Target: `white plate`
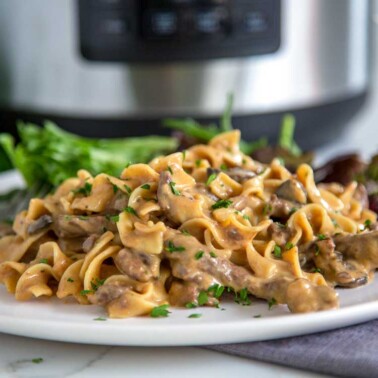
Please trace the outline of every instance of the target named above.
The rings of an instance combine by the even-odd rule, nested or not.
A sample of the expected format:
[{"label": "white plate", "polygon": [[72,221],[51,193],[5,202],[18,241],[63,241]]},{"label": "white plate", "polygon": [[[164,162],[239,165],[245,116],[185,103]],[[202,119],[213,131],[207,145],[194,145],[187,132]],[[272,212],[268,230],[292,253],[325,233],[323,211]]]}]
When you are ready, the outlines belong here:
[{"label": "white plate", "polygon": [[[201,308],[190,310],[174,309],[168,318],[136,318],[130,319],[98,321],[93,319],[105,316],[102,308],[95,306],[86,306],[70,303],[64,303],[54,299],[43,299],[26,302],[18,302],[1,286],[0,291],[0,332],[51,340],[97,344],[135,346],[183,346],[254,341],[272,339],[305,334],[338,328],[367,321],[378,317],[378,276],[372,284],[356,289],[338,290],[340,296],[341,308],[337,310],[306,314],[290,314],[285,306],[276,306],[269,312],[266,302],[256,301],[250,306],[241,306],[234,303],[223,303],[224,310],[209,308]],[[8,185],[15,181],[11,178],[0,175],[0,182]],[[187,317],[194,313],[201,313],[202,317],[193,319]],[[260,318],[253,317],[261,314]]]}]

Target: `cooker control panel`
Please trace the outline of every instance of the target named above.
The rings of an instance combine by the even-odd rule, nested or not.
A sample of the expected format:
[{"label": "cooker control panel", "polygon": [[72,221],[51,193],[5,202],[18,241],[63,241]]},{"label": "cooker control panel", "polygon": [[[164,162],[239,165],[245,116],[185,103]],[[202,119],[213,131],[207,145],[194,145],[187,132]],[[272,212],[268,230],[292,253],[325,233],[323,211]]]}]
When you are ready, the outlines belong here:
[{"label": "cooker control panel", "polygon": [[186,61],[249,56],[276,52],[280,45],[280,22],[281,7],[280,0],[79,0],[79,14],[80,46],[83,56],[88,59],[98,61],[145,62]]}]

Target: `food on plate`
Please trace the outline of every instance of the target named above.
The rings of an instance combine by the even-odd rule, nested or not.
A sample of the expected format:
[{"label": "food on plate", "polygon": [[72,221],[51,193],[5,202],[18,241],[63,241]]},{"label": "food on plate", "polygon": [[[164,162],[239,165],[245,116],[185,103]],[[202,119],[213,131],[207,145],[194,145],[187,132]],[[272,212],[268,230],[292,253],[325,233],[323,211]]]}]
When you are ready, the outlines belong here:
[{"label": "food on plate", "polygon": [[298,313],[338,308],[338,297],[334,287],[354,288],[366,284],[378,266],[378,232],[376,228],[376,214],[368,209],[357,181],[344,186],[336,183],[315,185],[313,169],[308,164],[301,164],[293,174],[276,158],[269,164],[260,163],[240,151],[240,131],[232,130],[213,137],[208,144],[195,145],[184,151],[154,158],[149,164],[131,164],[117,177],[103,173],[93,176],[87,171],[80,170],[77,177],[67,179],[50,196],[31,200],[28,209],[18,214],[13,225],[14,234],[5,236],[0,241],[0,280],[19,301],[35,297],[56,295],[60,299],[72,298],[82,304],[95,304],[105,307],[110,317],[118,318],[148,315],[156,317],[169,315],[168,306],[186,307],[211,306],[217,307],[224,296],[231,292],[239,303],[248,304],[251,296],[266,300],[271,305],[286,304],[291,312]]}]

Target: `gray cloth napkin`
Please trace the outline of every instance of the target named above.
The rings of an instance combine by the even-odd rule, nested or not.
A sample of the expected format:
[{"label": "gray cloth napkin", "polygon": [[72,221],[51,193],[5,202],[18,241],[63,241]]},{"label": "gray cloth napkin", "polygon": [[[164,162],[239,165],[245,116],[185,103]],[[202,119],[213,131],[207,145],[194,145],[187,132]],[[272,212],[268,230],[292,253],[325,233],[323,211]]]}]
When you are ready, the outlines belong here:
[{"label": "gray cloth napkin", "polygon": [[344,377],[367,377],[371,378],[378,377],[378,319],[369,322],[332,331],[277,340],[237,344],[207,346],[208,349],[243,357],[312,371]]}]

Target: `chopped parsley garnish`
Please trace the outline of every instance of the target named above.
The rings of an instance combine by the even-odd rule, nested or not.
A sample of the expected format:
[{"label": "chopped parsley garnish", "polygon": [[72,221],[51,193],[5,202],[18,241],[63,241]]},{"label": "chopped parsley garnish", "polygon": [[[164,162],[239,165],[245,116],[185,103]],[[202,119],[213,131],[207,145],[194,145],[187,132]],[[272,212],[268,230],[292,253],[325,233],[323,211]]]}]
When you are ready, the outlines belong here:
[{"label": "chopped parsley garnish", "polygon": [[158,306],[152,309],[150,316],[155,318],[160,317],[168,317],[168,315],[170,312],[169,310],[168,312],[169,305],[167,304],[163,304],[165,305]]},{"label": "chopped parsley garnish", "polygon": [[316,267],[316,268],[313,269],[313,272],[316,273],[322,273],[321,269]]},{"label": "chopped parsley garnish", "polygon": [[119,188],[117,185],[113,184],[112,183],[113,189],[113,193],[116,194],[118,192]]},{"label": "chopped parsley garnish", "polygon": [[210,254],[210,255],[212,258],[216,258],[217,257],[216,253],[211,251]]},{"label": "chopped parsley garnish", "polygon": [[125,184],[124,186],[126,190],[127,193],[130,194],[131,194],[132,190],[131,187]]},{"label": "chopped parsley garnish", "polygon": [[179,190],[176,187],[176,183],[172,181],[168,183],[170,184],[169,185],[173,194],[177,196],[179,196],[181,194]]},{"label": "chopped parsley garnish", "polygon": [[181,233],[187,236],[191,236],[191,235],[187,230],[183,229],[182,231],[181,229]]},{"label": "chopped parsley garnish", "polygon": [[91,194],[92,188],[92,184],[86,182],[83,187],[76,189],[72,191],[75,194],[83,194],[85,196],[89,196]]},{"label": "chopped parsley garnish", "polygon": [[213,293],[214,297],[218,299],[221,297],[225,289],[225,287],[221,285],[217,284],[214,284],[208,288],[207,292],[209,293]]},{"label": "chopped parsley garnish", "polygon": [[116,223],[119,222],[119,215],[113,215],[115,216],[110,216],[109,218],[111,221]]},{"label": "chopped parsley garnish", "polygon": [[277,302],[275,298],[271,298],[268,302],[268,309],[271,310],[273,306],[277,305]]},{"label": "chopped parsley garnish", "polygon": [[44,359],[40,357],[38,358],[33,358],[32,361],[31,359],[32,363],[39,364],[43,362],[44,360]]},{"label": "chopped parsley garnish", "polygon": [[267,215],[272,211],[272,207],[271,204],[265,204],[263,208],[263,215]]},{"label": "chopped parsley garnish", "polygon": [[89,294],[93,294],[93,290],[81,290],[80,293],[80,295],[84,296]]},{"label": "chopped parsley garnish", "polygon": [[222,171],[226,171],[228,168],[228,166],[227,165],[223,163],[224,164],[221,164],[220,168]]},{"label": "chopped parsley garnish", "polygon": [[299,208],[294,207],[292,208],[291,209],[289,213],[289,217],[290,216],[295,213],[298,209]]},{"label": "chopped parsley garnish", "polygon": [[282,256],[282,251],[280,246],[276,245],[274,247],[273,253],[276,258],[281,258]]},{"label": "chopped parsley garnish", "polygon": [[65,221],[71,221],[72,220],[72,216],[70,215],[65,215],[64,218]]},{"label": "chopped parsley garnish", "polygon": [[197,260],[201,259],[204,255],[205,252],[202,250],[198,251],[195,255],[195,259]]},{"label": "chopped parsley garnish", "polygon": [[103,317],[98,317],[93,319],[95,321],[106,321],[107,319]]},{"label": "chopped parsley garnish", "polygon": [[216,173],[212,173],[208,178],[206,182],[206,185],[209,185],[216,179],[217,175]]},{"label": "chopped parsley garnish", "polygon": [[149,190],[151,188],[149,184],[145,184],[141,186],[142,189]]},{"label": "chopped parsley garnish", "polygon": [[287,242],[285,245],[285,249],[288,250],[292,249],[294,246],[295,245],[291,242]]},{"label": "chopped parsley garnish", "polygon": [[182,153],[183,157],[183,161],[186,159],[186,155],[187,151],[185,150],[183,150]]},{"label": "chopped parsley garnish", "polygon": [[41,260],[40,258],[39,263],[48,264],[48,259],[44,258],[42,259]]},{"label": "chopped parsley garnish", "polygon": [[167,251],[171,253],[176,252],[181,252],[185,251],[185,247],[181,246],[175,246],[173,242],[172,241],[168,241],[167,245],[166,250]]},{"label": "chopped parsley garnish", "polygon": [[260,318],[263,316],[260,314],[256,315],[254,315],[253,318]]},{"label": "chopped parsley garnish", "polygon": [[74,281],[70,276],[67,280],[67,282],[73,283]]},{"label": "chopped parsley garnish", "polygon": [[189,314],[188,318],[199,318],[203,315],[199,313],[194,313],[190,315]]},{"label": "chopped parsley garnish", "polygon": [[201,291],[198,296],[197,301],[198,301],[198,305],[201,306],[205,305],[208,301],[208,295],[206,291]]},{"label": "chopped parsley garnish", "polygon": [[231,200],[222,199],[220,200],[219,200],[211,206],[212,209],[227,208],[233,203]]},{"label": "chopped parsley garnish", "polygon": [[80,220],[81,220],[85,221],[89,219],[89,216],[81,215],[77,218]]},{"label": "chopped parsley garnish", "polygon": [[248,220],[250,220],[250,217],[249,216],[245,214],[244,216],[243,214],[243,219]]},{"label": "chopped parsley garnish", "polygon": [[195,164],[197,168],[200,167],[202,160],[201,159],[197,159],[195,162]]},{"label": "chopped parsley garnish", "polygon": [[186,304],[185,307],[189,309],[192,309],[197,307],[197,304],[193,302],[190,302]]},{"label": "chopped parsley garnish", "polygon": [[235,303],[245,306],[248,306],[252,303],[248,296],[249,293],[248,292],[247,288],[243,288],[239,293],[235,293],[235,297],[234,298]]},{"label": "chopped parsley garnish", "polygon": [[167,168],[167,172],[168,170],[170,174],[173,174],[173,172],[170,166],[168,166]]},{"label": "chopped parsley garnish", "polygon": [[91,281],[91,285],[92,289],[94,292],[98,290],[98,288],[104,284],[106,279],[102,279],[96,278],[95,281]]},{"label": "chopped parsley garnish", "polygon": [[133,215],[137,216],[137,213],[135,209],[129,206],[127,206],[124,210],[124,211]]},{"label": "chopped parsley garnish", "polygon": [[315,255],[318,256],[320,252],[320,248],[319,248],[318,244],[315,244]]},{"label": "chopped parsley garnish", "polygon": [[318,234],[317,236],[318,240],[325,240],[326,239],[326,235],[322,234]]},{"label": "chopped parsley garnish", "polygon": [[368,220],[365,220],[364,224],[365,228],[364,226],[365,231],[367,229],[371,226],[372,222],[371,220],[367,219]]}]

